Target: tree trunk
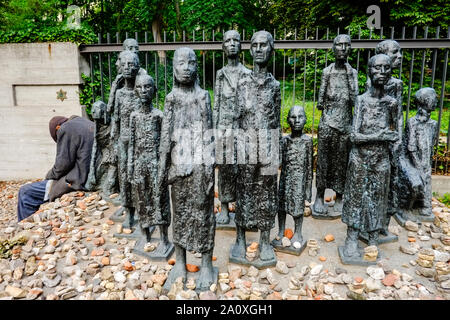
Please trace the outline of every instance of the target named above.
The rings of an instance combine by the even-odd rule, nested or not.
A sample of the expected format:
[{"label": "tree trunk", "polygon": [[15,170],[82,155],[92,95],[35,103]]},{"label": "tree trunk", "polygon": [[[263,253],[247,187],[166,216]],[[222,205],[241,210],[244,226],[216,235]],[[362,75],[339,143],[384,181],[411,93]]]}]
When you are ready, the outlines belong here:
[{"label": "tree trunk", "polygon": [[182,36],[182,31],[180,26],[181,22],[181,16],[179,4],[179,0],[174,0],[175,4],[176,14],[176,29],[179,37],[181,38]]},{"label": "tree trunk", "polygon": [[[161,33],[161,21],[160,16],[157,16],[152,22],[152,32],[154,40],[159,43],[160,42],[162,42]],[[158,55],[160,64],[164,64],[166,55],[165,51],[158,51]]]}]

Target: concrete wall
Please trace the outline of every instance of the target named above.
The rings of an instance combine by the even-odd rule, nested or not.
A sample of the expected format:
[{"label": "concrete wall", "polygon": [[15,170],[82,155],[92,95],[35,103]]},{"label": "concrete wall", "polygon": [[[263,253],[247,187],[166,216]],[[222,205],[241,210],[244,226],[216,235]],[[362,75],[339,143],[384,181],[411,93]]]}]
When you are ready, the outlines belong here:
[{"label": "concrete wall", "polygon": [[[48,126],[49,119],[56,115],[68,116],[75,115],[81,115],[78,92],[81,81],[80,70],[85,68],[86,64],[80,56],[77,45],[72,43],[31,43],[27,44],[0,44],[0,180],[15,180],[37,178],[43,178],[54,162],[56,150],[56,145],[49,135]],[[66,92],[67,99],[63,101],[57,99],[57,91],[62,90]]]},{"label": "concrete wall", "polygon": [[442,196],[446,193],[450,193],[450,176],[443,176],[433,175],[432,178],[432,190],[433,192],[437,192],[440,196]]}]

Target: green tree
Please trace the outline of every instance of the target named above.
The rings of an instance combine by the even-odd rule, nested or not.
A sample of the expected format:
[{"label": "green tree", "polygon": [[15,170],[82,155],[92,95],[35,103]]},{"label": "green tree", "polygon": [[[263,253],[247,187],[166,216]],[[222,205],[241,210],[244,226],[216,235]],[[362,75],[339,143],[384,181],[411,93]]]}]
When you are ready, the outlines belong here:
[{"label": "green tree", "polygon": [[233,27],[238,27],[248,29],[256,28],[256,21],[255,12],[258,12],[258,7],[251,1],[227,0],[208,0],[204,1],[190,0],[186,0],[182,2],[181,8],[181,16],[183,17],[182,28],[187,31],[203,29],[208,30],[215,30],[219,31]]},{"label": "green tree", "polygon": [[81,43],[81,42],[88,43],[93,41],[94,37],[92,30],[86,23],[82,23],[81,28],[77,29],[71,29],[67,27],[67,19],[69,15],[67,13],[67,1],[47,0],[42,1],[36,0],[12,0],[8,3],[0,2],[0,19],[1,23],[0,28],[0,42],[34,42],[57,41],[69,41]]},{"label": "green tree", "polygon": [[450,22],[450,3],[446,0],[420,0],[416,1],[398,0],[387,0],[388,4],[392,4],[392,8],[390,11],[390,16],[392,21],[399,25],[414,26],[434,26],[439,25],[442,27],[448,27]]},{"label": "green tree", "polygon": [[435,26],[448,27],[450,20],[450,3],[446,0],[420,0],[416,1],[400,0],[384,0],[380,1],[368,0],[362,0],[357,2],[340,0],[274,0],[270,7],[269,11],[273,19],[274,24],[280,27],[291,29],[296,28],[301,32],[306,28],[335,29],[338,27],[344,28],[358,20],[366,29],[366,21],[369,16],[366,12],[367,8],[371,5],[379,5],[381,12],[381,22],[383,27],[420,26]]}]

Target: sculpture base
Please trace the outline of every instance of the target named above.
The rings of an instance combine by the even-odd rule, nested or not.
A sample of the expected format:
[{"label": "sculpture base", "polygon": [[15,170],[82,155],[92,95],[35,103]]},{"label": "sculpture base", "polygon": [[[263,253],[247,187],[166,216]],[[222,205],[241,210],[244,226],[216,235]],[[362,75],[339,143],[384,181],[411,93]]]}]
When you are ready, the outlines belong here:
[{"label": "sculpture base", "polygon": [[435,217],[434,214],[426,216],[422,215],[418,215],[417,217],[420,222],[433,222],[435,221]]},{"label": "sculpture base", "polygon": [[291,246],[287,247],[282,246],[281,241],[282,240],[278,240],[274,239],[271,243],[272,246],[274,247],[275,251],[299,256],[303,252],[307,245],[307,241],[305,240],[301,243],[301,247],[297,249],[291,243]]},{"label": "sculpture base", "polygon": [[[216,230],[236,230],[235,217],[235,213],[233,212],[229,212],[230,221],[226,224],[221,224],[216,221]],[[253,232],[258,232],[258,231],[257,227],[246,230],[246,231]]]},{"label": "sculpture base", "polygon": [[[173,283],[175,282],[176,278],[171,278],[171,276],[170,276],[174,269],[173,269],[168,273],[168,277],[162,289],[162,294],[165,295],[169,292]],[[210,290],[210,286],[213,284],[217,284],[219,271],[217,267],[213,267],[214,276],[213,274],[214,281],[209,287],[205,288],[203,288],[197,287],[193,290],[198,293],[203,291],[207,291]],[[186,279],[192,278],[196,281],[196,285],[201,272],[201,269],[197,272],[187,272]],[[188,290],[188,289],[184,283],[183,290]]]},{"label": "sculpture base", "polygon": [[396,214],[393,216],[396,221],[400,226],[404,227],[406,222],[408,219],[405,218],[404,215]]},{"label": "sculpture base", "polygon": [[[113,237],[119,238],[132,239],[136,239],[145,238],[145,237],[144,233],[143,235],[139,226],[138,226],[136,227],[135,227],[133,232],[129,234],[123,233],[114,233]],[[150,237],[151,236],[156,228],[157,227],[153,226],[149,228],[150,233]]]},{"label": "sculpture base", "polygon": [[130,221],[130,215],[128,212],[125,214],[125,218],[122,224],[123,228],[127,229],[131,229],[136,228],[139,224],[138,218],[137,215],[134,215],[132,224]]},{"label": "sculpture base", "polygon": [[[240,256],[238,257],[231,255],[233,246],[230,251],[229,262],[248,266],[253,266],[257,268],[258,269],[262,269],[275,266],[277,262],[276,256],[274,259],[268,260],[262,260],[258,258],[252,261],[250,261],[244,256],[245,257]],[[248,243],[247,248],[249,245]]]},{"label": "sculpture base", "polygon": [[356,258],[350,257],[345,256],[343,250],[344,252],[344,246],[339,246],[338,249],[339,256],[342,263],[343,264],[348,265],[352,265],[367,266],[376,265],[377,263],[380,259],[380,255],[379,253],[376,261],[368,261],[363,259],[364,254],[363,250],[362,250],[358,248],[358,250],[360,253],[360,257]]},{"label": "sculpture base", "polygon": [[427,216],[418,214],[414,214],[413,211],[406,210],[402,212],[402,214],[397,213],[393,216],[397,223],[403,227],[405,226],[406,221],[410,220],[419,224],[423,222],[434,222],[435,216],[432,214]]},{"label": "sculpture base", "polygon": [[[385,235],[379,234],[378,244],[381,244],[394,242],[398,241],[398,236],[395,235],[389,232],[387,233],[389,234]],[[366,233],[360,233],[359,236],[359,240],[360,240],[365,243],[368,244],[368,234]]]},{"label": "sculpture base", "polygon": [[112,199],[111,200],[110,195],[105,194],[104,192],[100,191],[100,193],[99,193],[103,200],[104,200],[111,203],[116,206],[120,206],[121,204],[120,195]]},{"label": "sculpture base", "polygon": [[341,218],[342,213],[340,212],[336,212],[332,209],[333,210],[329,210],[330,205],[324,204],[325,208],[327,209],[327,213],[318,213],[314,211],[314,206],[311,206],[312,214],[311,214],[313,218],[323,220],[333,220]]},{"label": "sculpture base", "polygon": [[125,213],[125,208],[123,207],[119,207],[109,218],[109,219],[115,222],[121,222],[125,221],[126,214]]},{"label": "sculpture base", "polygon": [[168,261],[174,251],[174,247],[173,243],[170,242],[169,248],[163,253],[157,253],[155,248],[155,251],[148,252],[144,250],[145,245],[147,244],[146,237],[144,236],[138,240],[132,250],[132,252],[139,255],[149,259],[152,261]]}]

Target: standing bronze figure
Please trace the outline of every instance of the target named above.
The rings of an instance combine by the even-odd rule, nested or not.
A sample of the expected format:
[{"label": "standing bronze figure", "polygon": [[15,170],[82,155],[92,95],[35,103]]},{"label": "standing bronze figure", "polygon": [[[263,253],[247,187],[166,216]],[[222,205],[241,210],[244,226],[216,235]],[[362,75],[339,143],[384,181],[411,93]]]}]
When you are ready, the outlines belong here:
[{"label": "standing bronze figure", "polygon": [[[158,176],[159,152],[161,129],[163,114],[161,111],[153,107],[152,101],[153,97],[156,93],[156,87],[153,78],[146,74],[141,76],[137,76],[135,84],[135,90],[140,102],[140,108],[132,112],[130,116],[130,139],[128,149],[128,158],[127,173],[132,185],[132,192],[135,196],[135,207],[140,229],[143,236],[136,244],[133,250],[135,252],[155,260],[167,259],[173,251],[173,244],[169,242],[168,235],[168,227],[170,224],[170,213],[169,194],[167,189],[161,190],[161,194],[163,201],[157,203],[156,184]],[[146,246],[151,240],[151,236],[154,226],[159,226],[160,241],[154,251],[148,252]],[[163,206],[157,210],[156,205]]]},{"label": "standing bronze figure", "polygon": [[[120,53],[116,61],[117,75],[113,81],[111,85],[110,92],[107,105],[106,112],[109,117],[113,117],[114,113],[114,109],[116,96],[116,92],[124,86],[125,81],[122,72],[121,66]],[[124,40],[123,45],[123,51],[121,52],[128,51],[134,53],[138,56],[139,50],[139,46],[137,41],[133,38],[129,38]],[[117,222],[121,222],[125,220],[125,219],[130,220],[126,213],[123,207],[115,211],[114,214],[110,216],[110,219]],[[142,75],[147,74],[146,70],[142,68],[139,68],[138,75]],[[115,179],[117,180],[116,182],[118,183],[118,176],[116,175]],[[117,173],[117,159],[115,164],[116,168]],[[115,143],[115,141],[112,142]]]},{"label": "standing bronze figure", "polygon": [[[239,124],[241,131],[238,144],[238,188],[235,219],[237,232],[236,241],[230,251],[230,262],[246,264],[252,264],[259,268],[276,264],[276,257],[269,238],[271,229],[274,225],[275,216],[278,211],[278,204],[277,181],[279,162],[279,151],[281,136],[280,118],[281,96],[279,83],[268,70],[267,66],[274,49],[274,43],[272,35],[265,31],[258,31],[252,36],[250,51],[254,61],[254,68],[252,72],[239,80],[237,90],[238,108],[240,113]],[[246,250],[245,231],[255,227],[260,231],[259,252],[259,259],[250,262],[246,257]],[[244,151],[245,159],[240,159],[241,151]],[[241,140],[249,138],[248,143]]]},{"label": "standing bronze figure", "polygon": [[[117,90],[123,87],[124,83],[124,78],[122,73],[120,57],[120,53],[116,63],[117,75],[111,84],[110,95],[109,95],[107,112],[111,114],[113,113],[115,96]],[[134,53],[138,56],[139,50],[139,46],[136,40],[132,38],[124,39],[123,46],[123,51],[128,51]],[[139,68],[138,75],[142,75],[147,74],[146,70],[142,68]]]},{"label": "standing bronze figure", "polygon": [[[318,154],[316,176],[316,183],[317,191],[315,200],[312,210],[312,217],[320,219],[334,219],[341,217],[342,207],[342,199],[345,187],[346,171],[350,146],[349,138],[352,124],[352,111],[358,91],[357,71],[346,62],[351,49],[351,41],[349,35],[341,34],[334,39],[333,46],[336,62],[324,69],[322,77],[317,106],[322,112],[318,129]],[[324,196],[326,187],[332,189],[337,193],[333,212],[328,212],[328,206],[324,204]]]},{"label": "standing bronze figure", "polygon": [[407,155],[416,169],[416,173],[421,182],[420,192],[416,194],[408,193],[410,208],[418,211],[415,220],[422,221],[434,221],[434,216],[432,213],[431,198],[432,200],[431,175],[432,170],[431,163],[431,158],[433,154],[433,149],[439,138],[439,130],[437,121],[430,119],[431,112],[435,109],[438,101],[436,93],[433,88],[426,87],[418,90],[415,96],[415,100],[417,108],[417,114],[406,122],[406,135],[405,133],[406,143]]},{"label": "standing bronze figure", "polygon": [[357,97],[350,139],[353,145],[350,153],[343,204],[342,220],[347,226],[347,235],[344,246],[339,248],[339,254],[343,264],[355,264],[364,265],[377,263],[373,261],[368,261],[363,259],[361,250],[358,246],[358,237],[361,232],[367,232],[369,246],[377,246],[379,233],[382,228],[387,209],[390,177],[389,143],[393,143],[399,139],[396,114],[398,109],[397,100],[386,94],[384,87],[391,77],[391,60],[387,55],[379,54],[370,58],[368,66],[368,73],[371,80],[371,86],[368,91]]},{"label": "standing bronze figure", "polygon": [[[390,179],[389,198],[386,215],[383,221],[383,227],[380,231],[378,243],[383,243],[397,241],[398,237],[388,231],[390,220],[399,210],[399,196],[401,192],[401,172],[407,172],[402,165],[405,151],[402,143],[403,131],[403,118],[402,103],[403,81],[391,75],[384,89],[386,94],[397,100],[397,109],[394,115],[396,122],[396,126],[399,137],[397,141],[389,144],[390,159],[391,167]],[[385,40],[377,44],[375,51],[376,54],[384,54],[390,57],[392,65],[392,71],[399,68],[401,64],[402,52],[400,45],[395,40]],[[366,233],[362,233],[359,238],[365,242],[369,241]],[[371,85],[369,77],[367,83],[368,89]]]},{"label": "standing bronze figure", "polygon": [[123,78],[125,82],[123,87],[117,90],[115,98],[114,111],[112,118],[111,139],[116,142],[116,147],[118,175],[121,203],[128,215],[128,219],[123,223],[124,227],[129,228],[133,227],[134,223],[134,210],[131,189],[130,180],[127,173],[128,155],[128,149],[131,131],[129,126],[131,113],[139,108],[140,102],[134,90],[136,77],[140,68],[138,56],[130,51],[122,51],[119,56]]},{"label": "standing bronze figure", "polygon": [[110,124],[111,120],[109,115],[106,110],[107,106],[103,101],[97,101],[93,104],[91,113],[95,124],[95,138],[92,150],[90,168],[88,178],[85,186],[88,191],[100,190],[103,197],[107,197],[112,194],[118,192],[118,187],[116,161],[116,157],[113,148],[113,142],[110,137]]},{"label": "standing bronze figure", "polygon": [[237,166],[236,162],[235,131],[238,127],[238,118],[239,114],[237,107],[236,93],[238,82],[243,76],[248,75],[251,71],[243,66],[239,61],[239,54],[241,50],[240,37],[239,33],[235,30],[225,31],[222,47],[228,62],[223,68],[217,71],[215,86],[213,117],[213,123],[216,130],[215,138],[217,147],[216,154],[218,170],[218,189],[219,199],[221,203],[221,210],[216,217],[217,228],[226,228],[235,223],[230,220],[230,215],[228,211],[229,204],[236,201]]},{"label": "standing bronze figure", "polygon": [[208,290],[211,284],[217,281],[218,269],[213,269],[212,260],[215,232],[215,216],[213,212],[214,200],[214,142],[211,103],[209,93],[201,88],[198,83],[196,55],[192,49],[183,47],[175,51],[173,60],[174,86],[172,91],[166,96],[162,126],[160,149],[160,164],[158,184],[159,192],[162,198],[162,191],[167,185],[171,185],[171,196],[173,212],[173,242],[175,246],[176,262],[168,277],[165,288],[181,276],[185,281],[187,276],[186,263],[186,251],[194,251],[202,254],[202,262],[196,288],[200,290]]},{"label": "standing bronze figure", "polygon": [[[299,106],[293,106],[289,111],[287,119],[291,129],[291,134],[282,138],[281,153],[282,153],[281,174],[279,184],[279,198],[278,225],[279,229],[277,238],[272,241],[272,245],[279,251],[285,252],[298,255],[306,248],[306,242],[302,235],[302,224],[305,205],[305,201],[311,202],[312,185],[313,175],[313,142],[311,137],[303,133],[303,129],[307,120],[304,108]],[[291,215],[294,220],[295,227],[293,236],[290,240],[290,246],[283,246],[282,239],[284,236],[286,220],[286,215]]]}]

